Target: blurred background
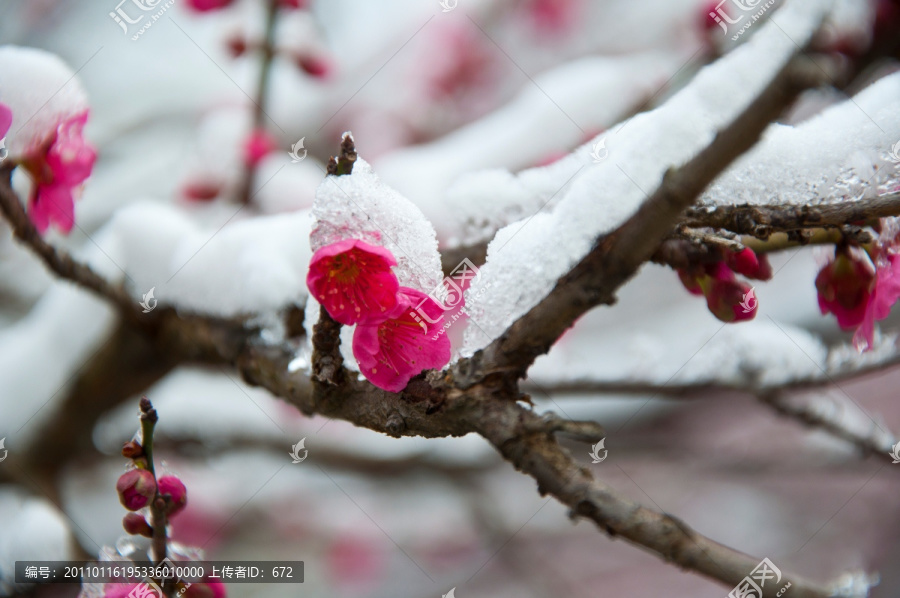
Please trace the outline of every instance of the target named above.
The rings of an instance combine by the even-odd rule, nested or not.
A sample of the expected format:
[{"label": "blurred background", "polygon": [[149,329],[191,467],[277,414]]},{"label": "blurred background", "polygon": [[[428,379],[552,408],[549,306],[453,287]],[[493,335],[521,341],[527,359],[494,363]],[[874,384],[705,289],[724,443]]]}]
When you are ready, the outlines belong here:
[{"label": "blurred background", "polygon": [[[57,54],[76,72],[91,100],[86,137],[98,149],[98,160],[76,208],[78,227],[67,237],[52,232],[47,239],[74,252],[104,250],[102,230],[121,208],[139,201],[172,206],[211,232],[249,219],[308,210],[343,131],[352,130],[360,155],[433,221],[444,249],[483,225],[455,213],[445,194],[459,176],[484,168],[521,169],[550,164],[632,114],[658,105],[734,43],[707,16],[711,3],[698,0],[385,0],[315,0],[285,3],[268,24],[266,1],[240,0],[213,11],[202,0],[162,2],[147,11],[135,0],[1,0],[0,43],[38,47]],[[338,421],[303,417],[293,407],[243,383],[235,372],[197,366],[148,375],[142,390],[94,410],[77,446],[56,442],[52,432],[66,426],[66,397],[119,374],[87,367],[117,330],[113,315],[85,294],[57,281],[0,226],[0,430],[10,457],[0,464],[0,595],[76,596],[77,586],[15,587],[11,572],[15,560],[95,558],[104,546],[126,549],[115,482],[125,467],[118,450],[137,432],[137,399],[146,394],[160,413],[155,455],[188,486],[188,508],[172,523],[172,538],[217,560],[305,560],[304,585],[232,585],[228,596],[389,597],[471,597],[724,596],[727,590],[568,517],[565,507],[538,494],[535,482],[515,471],[481,438],[393,439]],[[900,464],[892,467],[821,431],[807,429],[741,392],[603,392],[554,390],[554,385],[582,376],[703,384],[717,370],[755,374],[776,367],[784,378],[817,376],[850,339],[818,311],[813,281],[824,250],[811,248],[773,256],[774,280],[759,284],[760,312],[754,323],[723,329],[702,304],[682,289],[671,270],[650,264],[620,292],[618,305],[588,313],[533,370],[535,408],[606,425],[608,459],[592,465],[588,445],[570,444],[571,451],[602,480],[643,505],[674,514],[708,537],[823,583],[848,570],[881,575],[873,598],[900,596]],[[890,368],[858,379],[820,385],[800,395],[855,427],[900,430],[899,369]],[[898,29],[897,2],[839,1],[842,27],[833,33],[834,51],[858,58],[885,22]],[[787,121],[799,123],[855,89],[810,93]],[[895,317],[882,325],[881,356],[894,351]],[[132,18],[163,13],[150,25],[116,21],[119,9]],[[309,454],[302,463],[291,463],[290,448],[303,438]],[[858,88],[898,67],[886,60]],[[265,131],[265,140],[249,143],[253,131]]]}]

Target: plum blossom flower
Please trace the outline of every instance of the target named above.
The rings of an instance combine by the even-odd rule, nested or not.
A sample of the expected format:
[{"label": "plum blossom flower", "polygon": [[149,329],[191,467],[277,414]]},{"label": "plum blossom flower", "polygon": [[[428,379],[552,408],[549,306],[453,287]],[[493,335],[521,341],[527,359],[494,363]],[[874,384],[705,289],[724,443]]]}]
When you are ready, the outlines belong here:
[{"label": "plum blossom flower", "polygon": [[313,296],[337,322],[346,325],[361,323],[375,323],[384,321],[397,305],[399,284],[396,276],[390,269],[397,263],[389,250],[354,239],[346,239],[320,248],[312,257],[307,278],[307,284]]},{"label": "plum blossom flower", "polygon": [[[33,182],[29,205],[30,217],[40,232],[44,232],[52,223],[64,232],[69,232],[74,224],[74,200],[84,182],[90,174],[96,157],[95,151],[83,138],[83,129],[89,114],[86,96],[73,71],[55,55],[36,49],[2,45],[0,49],[0,75],[3,79],[2,100],[11,113],[15,134],[9,141],[9,159],[28,173]],[[35,98],[51,98],[35,113]]]},{"label": "plum blossom flower", "polygon": [[450,359],[450,341],[446,335],[437,335],[443,316],[443,308],[427,295],[418,290],[401,286],[397,294],[398,304],[386,320],[379,323],[358,325],[354,333],[352,347],[361,372],[374,385],[391,392],[398,392],[405,388],[411,378],[427,369],[443,367]]},{"label": "plum blossom flower", "polygon": [[89,114],[85,111],[60,123],[55,135],[43,151],[27,157],[21,162],[22,166],[31,173],[35,181],[29,204],[29,214],[39,232],[45,232],[51,223],[55,224],[64,232],[68,233],[74,225],[74,202],[76,190],[90,175],[96,156],[94,149],[83,140],[82,131]]}]

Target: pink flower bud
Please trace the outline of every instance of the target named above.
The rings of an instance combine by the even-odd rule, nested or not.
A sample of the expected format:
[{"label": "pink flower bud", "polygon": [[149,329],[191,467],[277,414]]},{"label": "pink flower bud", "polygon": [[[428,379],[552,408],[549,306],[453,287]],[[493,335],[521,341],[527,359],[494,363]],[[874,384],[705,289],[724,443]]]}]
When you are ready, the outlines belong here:
[{"label": "pink flower bud", "polygon": [[708,308],[719,320],[729,323],[750,320],[755,317],[758,305],[753,288],[745,282],[738,280],[729,280],[715,279],[711,284],[706,295]]},{"label": "pink flower bud", "polygon": [[185,198],[192,201],[210,201],[216,198],[222,191],[222,185],[218,183],[210,181],[197,181],[193,182],[189,182],[182,188],[182,193]]},{"label": "pink flower bud", "polygon": [[333,69],[330,62],[322,56],[314,56],[310,55],[297,58],[297,63],[300,68],[309,75],[315,78],[322,79],[329,77]]},{"label": "pink flower bud", "polygon": [[132,459],[139,458],[144,456],[144,452],[143,448],[139,442],[132,440],[124,443],[122,450],[122,456],[126,458]]},{"label": "pink flower bud", "polygon": [[168,516],[174,515],[181,511],[186,505],[187,498],[186,493],[186,487],[177,477],[170,475],[159,478],[158,483],[159,493],[164,497],[168,496],[166,500]]},{"label": "pink flower bud", "polygon": [[137,513],[127,513],[123,519],[123,527],[127,533],[134,535],[138,535],[150,538],[154,532],[143,516]]},{"label": "pink flower bud", "polygon": [[738,273],[749,278],[760,280],[766,280],[770,279],[772,274],[771,267],[765,255],[759,256],[750,248],[745,248],[738,252],[733,252],[727,257],[726,262],[729,268]]},{"label": "pink flower bud", "polygon": [[122,505],[127,509],[131,511],[135,511],[146,506],[156,493],[157,487],[153,474],[144,469],[135,469],[127,472],[120,477],[117,483],[117,489]]},{"label": "pink flower bud", "polygon": [[677,269],[676,271],[684,287],[693,295],[703,295],[703,289],[701,285],[701,280],[706,277],[705,273],[701,272],[690,271],[682,269]]},{"label": "pink flower bud", "polygon": [[815,284],[818,291],[818,301],[822,314],[833,313],[842,329],[850,329],[860,325],[863,320],[875,287],[876,273],[874,266],[866,254],[861,251],[836,250],[835,260],[827,264],[817,275]]}]

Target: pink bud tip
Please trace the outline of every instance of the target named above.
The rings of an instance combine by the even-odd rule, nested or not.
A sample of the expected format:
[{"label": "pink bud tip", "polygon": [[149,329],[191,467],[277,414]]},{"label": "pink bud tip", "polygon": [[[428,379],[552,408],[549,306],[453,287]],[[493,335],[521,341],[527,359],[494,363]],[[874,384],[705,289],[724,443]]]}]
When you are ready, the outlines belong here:
[{"label": "pink bud tip", "polygon": [[750,320],[755,317],[758,305],[754,290],[748,283],[738,280],[725,280],[715,279],[710,286],[707,295],[707,305],[709,309],[719,320],[729,323]]},{"label": "pink bud tip", "polygon": [[704,273],[689,272],[689,271],[682,269],[677,269],[677,273],[681,282],[688,292],[694,295],[703,295],[703,289],[700,280],[706,277]]},{"label": "pink bud tip", "polygon": [[234,0],[187,0],[186,5],[188,8],[196,12],[207,12],[221,9],[230,6]]},{"label": "pink bud tip", "polygon": [[150,538],[152,536],[153,530],[142,515],[135,513],[127,513],[123,519],[123,527],[127,533],[134,535],[138,535]]},{"label": "pink bud tip", "polygon": [[185,198],[191,201],[206,202],[214,199],[222,192],[222,186],[213,182],[188,182],[181,191]]},{"label": "pink bud tip", "polygon": [[120,477],[117,483],[117,489],[122,505],[127,509],[131,511],[136,511],[146,506],[155,495],[157,488],[156,482],[153,475],[148,471],[144,469],[135,469],[127,472]]},{"label": "pink bud tip", "polygon": [[168,495],[166,499],[168,515],[174,515],[181,511],[186,505],[187,499],[186,487],[176,476],[168,475],[158,479],[159,493],[165,497]]},{"label": "pink bud tip", "polygon": [[332,69],[330,62],[321,56],[302,56],[297,59],[298,66],[310,76],[321,79],[325,79],[331,75]]}]

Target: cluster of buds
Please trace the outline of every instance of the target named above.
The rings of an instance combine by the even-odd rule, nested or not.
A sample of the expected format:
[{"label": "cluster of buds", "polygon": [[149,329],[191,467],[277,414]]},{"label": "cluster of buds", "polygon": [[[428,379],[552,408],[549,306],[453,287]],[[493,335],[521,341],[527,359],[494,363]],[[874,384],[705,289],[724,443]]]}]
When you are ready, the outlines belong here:
[{"label": "cluster of buds", "polygon": [[[121,503],[129,512],[123,519],[123,528],[130,534],[153,538],[153,527],[139,511],[147,509],[155,509],[164,516],[162,521],[153,521],[153,525],[165,525],[165,521],[183,510],[187,503],[187,494],[185,485],[176,476],[167,475],[156,477],[151,457],[140,442],[132,440],[123,444],[122,455],[131,461],[132,468],[127,471],[118,479],[116,487]],[[156,411],[147,399],[143,397],[141,401],[142,421],[149,418],[153,424],[156,419]]]},{"label": "cluster of buds", "polygon": [[900,253],[896,253],[897,239],[893,233],[885,233],[878,242],[864,248],[840,243],[835,248],[834,259],[829,261],[820,271],[815,279],[820,309],[823,314],[830,313],[836,317],[839,326],[844,330],[855,329],[853,342],[861,351],[873,348],[875,322],[888,316],[892,307],[900,297]]},{"label": "cluster of buds", "polygon": [[728,253],[724,260],[677,270],[680,280],[690,293],[705,296],[708,308],[719,320],[728,323],[749,320],[755,317],[758,305],[752,286],[735,275],[739,274],[749,279],[768,280],[772,278],[772,270],[766,255],[758,256],[750,247]]}]

